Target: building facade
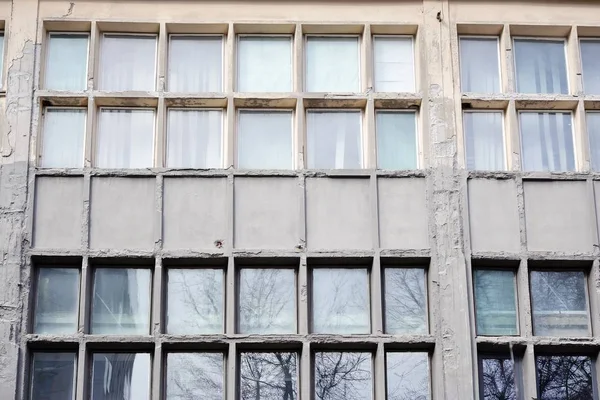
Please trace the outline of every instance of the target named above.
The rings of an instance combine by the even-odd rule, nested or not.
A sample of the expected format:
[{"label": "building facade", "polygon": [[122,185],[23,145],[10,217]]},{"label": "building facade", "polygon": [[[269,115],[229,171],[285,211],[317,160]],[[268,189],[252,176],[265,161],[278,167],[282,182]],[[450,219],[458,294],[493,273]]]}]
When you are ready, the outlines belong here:
[{"label": "building facade", "polygon": [[1,0],[0,5],[2,36],[0,140],[0,398],[38,400],[254,399],[311,400],[599,399],[600,305],[599,239],[600,181],[600,8],[598,2],[427,0],[313,1]]}]

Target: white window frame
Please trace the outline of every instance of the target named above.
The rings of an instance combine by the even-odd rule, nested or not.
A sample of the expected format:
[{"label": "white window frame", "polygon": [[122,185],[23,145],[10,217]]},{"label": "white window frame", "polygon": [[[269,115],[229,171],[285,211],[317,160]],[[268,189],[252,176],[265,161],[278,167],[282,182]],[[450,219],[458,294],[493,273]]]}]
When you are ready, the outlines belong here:
[{"label": "white window frame", "polygon": [[[89,78],[89,71],[90,47],[91,37],[90,33],[86,31],[82,32],[72,31],[52,31],[47,33],[46,38],[46,42],[43,54],[44,58],[43,63],[43,82],[41,82],[41,86],[45,89],[47,89],[47,75],[46,73],[48,69],[48,52],[49,48],[50,40],[52,36],[87,36],[86,61],[85,65],[86,75],[86,83]],[[87,84],[83,91],[88,91]],[[68,90],[63,92],[69,92]]]},{"label": "white window frame", "polygon": [[[392,34],[388,35],[382,34],[373,34],[371,40],[371,45],[373,49],[372,54],[371,61],[371,65],[373,84],[374,87],[376,78],[375,71],[375,50],[374,52],[375,42],[376,38],[411,38],[412,65],[413,77],[412,81],[414,89],[414,91],[405,93],[416,93],[419,91],[417,85],[417,70],[416,61],[415,40],[414,35],[397,35]],[[360,68],[359,69],[359,78],[361,73]],[[376,92],[376,90],[373,86],[373,91]],[[387,93],[385,92],[378,92],[376,93]],[[359,46],[360,48],[360,41]],[[360,65],[360,58],[359,63]]]},{"label": "white window frame", "polygon": [[[463,143],[465,159],[465,166],[468,170],[467,163],[468,154],[467,149],[467,137],[464,120],[464,114],[469,113],[501,113],[502,117],[501,119],[502,139],[503,154],[502,161],[503,159],[502,171],[508,171],[509,169],[507,145],[506,124],[505,120],[506,118],[506,110],[502,109],[495,109],[492,108],[488,109],[468,109],[462,110],[462,123]],[[520,130],[519,126],[519,141],[521,142]],[[528,110],[532,112],[536,112],[538,110]],[[521,110],[517,110],[517,114],[518,112]]]},{"label": "white window frame", "polygon": [[37,142],[36,151],[37,156],[36,159],[36,166],[39,168],[46,168],[42,167],[43,155],[43,144],[45,137],[45,122],[48,109],[56,109],[63,110],[68,109],[79,110],[83,110],[85,115],[85,123],[84,130],[82,151],[83,151],[81,155],[82,159],[82,168],[85,168],[85,160],[86,146],[88,135],[87,123],[88,119],[88,108],[85,106],[78,106],[74,107],[64,106],[46,106],[41,109],[42,118],[42,122],[40,125],[39,130],[41,134],[38,134],[38,138]]},{"label": "white window frame", "polygon": [[413,114],[415,121],[415,129],[416,159],[416,163],[415,170],[422,169],[422,162],[421,158],[423,146],[420,139],[420,131],[418,122],[419,120],[418,109],[413,110],[409,109],[383,109],[375,109],[375,122],[375,151],[376,155],[375,164],[375,168],[379,170],[379,154],[378,152],[379,148],[377,119],[377,115],[380,113],[396,114],[400,113]]},{"label": "white window frame", "polygon": [[[485,39],[489,40],[494,38],[496,42],[497,56],[498,73],[499,87],[499,93],[488,93],[491,94],[500,94],[504,93],[502,68],[502,64],[500,54],[500,37],[496,35],[458,35],[458,51],[459,73],[459,87],[461,93],[478,93],[476,92],[462,92],[462,62],[461,51],[460,47],[461,39]],[[516,57],[512,57],[515,58],[515,74],[516,76]],[[516,89],[516,78],[515,80],[515,91]]]}]

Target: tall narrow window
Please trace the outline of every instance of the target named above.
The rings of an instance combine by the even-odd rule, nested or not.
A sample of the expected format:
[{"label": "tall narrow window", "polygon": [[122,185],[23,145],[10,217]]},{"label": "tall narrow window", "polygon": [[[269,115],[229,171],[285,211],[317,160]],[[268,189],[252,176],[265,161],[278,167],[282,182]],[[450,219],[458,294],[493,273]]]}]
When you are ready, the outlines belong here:
[{"label": "tall narrow window", "polygon": [[518,335],[516,307],[515,276],[513,271],[492,270],[480,269],[474,272],[474,293],[476,309],[477,335],[484,335],[497,336],[508,335]]},{"label": "tall narrow window", "polygon": [[51,399],[72,400],[75,398],[75,385],[76,353],[43,352],[34,352],[31,370],[31,387],[30,400],[47,400]]},{"label": "tall narrow window", "polygon": [[166,376],[166,400],[184,400],[189,399],[224,400],[224,363],[223,354],[217,353],[167,353]]},{"label": "tall narrow window", "polygon": [[482,356],[480,359],[480,400],[517,400],[517,389],[515,379],[515,371],[513,359],[500,357],[491,355],[489,356]]},{"label": "tall narrow window", "polygon": [[516,79],[517,91],[521,93],[533,93],[568,94],[568,85],[566,67],[565,44],[564,40],[548,40],[514,39],[514,47],[516,71]]},{"label": "tall narrow window", "polygon": [[536,357],[537,382],[538,394],[540,400],[567,400],[594,399],[594,394],[595,372],[592,367],[592,362],[591,358],[587,356],[551,355]]},{"label": "tall narrow window", "polygon": [[87,68],[88,46],[88,34],[59,34],[51,33],[48,37],[48,42],[46,56],[46,67],[44,72],[45,88],[53,90],[58,90],[81,91],[87,89]]},{"label": "tall narrow window", "polygon": [[104,34],[101,41],[99,68],[99,89],[109,91],[155,91],[156,45],[157,40],[155,35],[138,35]]},{"label": "tall narrow window", "polygon": [[169,109],[168,114],[167,137],[167,167],[174,168],[218,168],[222,166],[222,126],[223,116],[221,110],[200,110],[178,109]]},{"label": "tall narrow window", "polygon": [[428,332],[427,321],[427,300],[425,278],[425,270],[420,268],[385,268],[384,272],[385,286],[385,332],[392,334],[425,334]]},{"label": "tall narrow window", "polygon": [[406,400],[410,399],[417,400],[430,400],[429,353],[417,352],[387,352],[386,357],[387,400]]},{"label": "tall narrow window", "polygon": [[461,88],[462,92],[491,93],[500,93],[499,52],[498,37],[461,37],[459,42],[460,54]]},{"label": "tall narrow window", "polygon": [[238,42],[238,92],[292,92],[292,42],[290,36],[240,36]]},{"label": "tall narrow window", "polygon": [[373,398],[372,369],[372,353],[346,352],[316,352],[314,358],[314,373],[315,399],[320,400],[335,400],[339,399],[356,400],[368,400]]},{"label": "tall narrow window", "polygon": [[589,140],[591,161],[591,167],[593,171],[600,171],[600,112],[586,112],[587,131]]},{"label": "tall narrow window", "polygon": [[335,111],[309,110],[307,114],[307,136],[308,168],[325,169],[361,169],[362,159],[361,130],[361,111]]},{"label": "tall narrow window", "polygon": [[306,79],[305,90],[308,92],[356,92],[360,91],[359,63],[359,41],[358,37],[331,37],[325,36],[321,37],[309,36],[306,42]]},{"label": "tall narrow window", "polygon": [[246,169],[293,169],[292,139],[292,112],[275,110],[240,110],[239,115],[238,138],[238,168]]},{"label": "tall narrow window", "polygon": [[[4,61],[4,36],[4,32],[0,30],[0,81],[5,81],[2,79],[3,73],[4,67],[3,69]],[[4,86],[5,85],[1,82],[0,82],[0,86]]]},{"label": "tall narrow window", "polygon": [[575,162],[571,112],[521,112],[519,116],[521,139],[523,171],[548,171],[555,172],[575,170]]},{"label": "tall narrow window", "polygon": [[147,168],[153,166],[154,130],[154,109],[114,109],[104,108],[100,109],[98,134],[97,138],[95,166],[101,168]]},{"label": "tall narrow window", "polygon": [[223,36],[197,36],[171,35],[168,56],[168,89],[172,92],[182,92],[186,93],[195,92],[219,92],[223,90],[222,84],[223,66]]},{"label": "tall narrow window", "polygon": [[600,95],[600,39],[594,40],[581,40],[580,45],[583,75],[583,89],[586,94],[596,95]]},{"label": "tall narrow window", "polygon": [[390,111],[378,111],[376,115],[377,155],[378,168],[390,170],[405,170],[417,168],[417,152],[416,116],[415,112]]},{"label": "tall narrow window", "polygon": [[45,267],[39,269],[36,284],[36,295],[33,332],[40,334],[61,334],[76,333],[78,324],[79,284],[79,270],[75,268],[51,268]]},{"label": "tall narrow window", "polygon": [[45,108],[44,115],[40,165],[45,168],[79,168],[83,167],[84,152],[84,140],[86,125],[86,109],[82,108],[53,108]]},{"label": "tall narrow window", "polygon": [[265,352],[255,353],[245,352],[240,354],[240,392],[239,396],[240,400],[270,399],[298,399],[298,392],[297,353],[287,352]]},{"label": "tall narrow window", "polygon": [[107,400],[122,399],[149,400],[150,390],[150,366],[151,359],[149,353],[93,353],[92,365],[91,400]]},{"label": "tall narrow window", "polygon": [[414,60],[413,39],[409,37],[385,36],[375,36],[373,41],[374,61],[374,90],[380,92],[415,92]]},{"label": "tall narrow window", "polygon": [[503,128],[503,112],[498,112],[463,112],[463,118],[467,164],[469,170],[505,170],[505,158]]}]

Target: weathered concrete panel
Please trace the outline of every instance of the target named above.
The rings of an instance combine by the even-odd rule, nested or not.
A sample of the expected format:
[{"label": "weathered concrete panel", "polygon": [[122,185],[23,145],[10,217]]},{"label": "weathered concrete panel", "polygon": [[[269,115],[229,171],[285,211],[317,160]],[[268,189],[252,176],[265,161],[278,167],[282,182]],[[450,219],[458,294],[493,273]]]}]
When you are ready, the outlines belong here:
[{"label": "weathered concrete panel", "polygon": [[300,191],[297,178],[281,178],[273,177],[265,178],[252,177],[248,178],[236,178],[234,190],[234,242],[236,248],[255,249],[261,248],[272,249],[293,249],[299,242],[299,212],[300,208],[299,201]]},{"label": "weathered concrete panel", "polygon": [[130,178],[114,177],[102,178],[93,178],[91,184],[90,247],[98,249],[135,249],[152,250],[154,244],[155,178]]},{"label": "weathered concrete panel", "polygon": [[588,194],[588,190],[585,182],[547,181],[535,181],[533,182],[524,182],[525,213],[527,236],[527,250],[536,251],[589,252],[593,252],[593,231],[595,222],[592,210],[591,198]]},{"label": "weathered concrete panel", "polygon": [[309,249],[372,249],[371,221],[372,211],[371,211],[368,179],[328,179],[308,178],[306,182],[306,208],[307,230],[307,245]]},{"label": "weathered concrete panel", "polygon": [[472,252],[520,252],[520,238],[519,219],[516,182],[512,180],[472,179],[468,181],[470,237]]},{"label": "weathered concrete panel", "polygon": [[425,249],[429,247],[428,218],[426,195],[426,180],[422,178],[378,178],[380,246],[385,249]]},{"label": "weathered concrete panel", "polygon": [[163,215],[163,248],[168,249],[215,249],[215,241],[222,241],[226,239],[227,225],[227,203],[226,195],[227,183],[225,178],[164,178]]},{"label": "weathered concrete panel", "polygon": [[62,248],[69,249],[81,247],[83,206],[83,177],[40,177],[36,179],[34,220],[33,245],[37,248]]}]

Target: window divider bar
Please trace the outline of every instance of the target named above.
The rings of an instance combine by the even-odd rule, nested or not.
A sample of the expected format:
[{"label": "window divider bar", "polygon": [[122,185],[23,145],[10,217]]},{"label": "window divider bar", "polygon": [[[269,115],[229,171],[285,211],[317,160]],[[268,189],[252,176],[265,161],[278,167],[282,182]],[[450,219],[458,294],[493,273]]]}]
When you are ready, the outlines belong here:
[{"label": "window divider bar", "polygon": [[[88,98],[85,132],[84,133],[84,155],[83,153],[84,160],[83,164],[84,168],[89,168],[93,167],[94,163],[94,138],[96,134],[96,123],[97,113],[95,101],[94,97],[91,94]],[[40,139],[43,140],[43,131]]]},{"label": "window divider bar", "polygon": [[236,295],[235,291],[237,285],[235,284],[236,278],[235,263],[234,259],[231,255],[228,259],[228,262],[226,272],[225,304],[225,333],[228,335],[233,335],[236,331],[236,312],[237,314]]},{"label": "window divider bar", "polygon": [[86,371],[89,367],[87,350],[85,344],[80,344],[77,354],[76,367],[76,371],[75,396],[75,400],[83,400],[89,398],[88,393],[89,384],[87,377],[91,375]]},{"label": "window divider bar", "polygon": [[304,400],[310,400],[314,398],[313,393],[313,384],[312,369],[313,359],[309,342],[304,342],[302,345],[302,351],[300,357],[300,378],[299,376],[300,384],[300,388],[299,399]]},{"label": "window divider bar", "polygon": [[223,156],[223,168],[227,169],[231,167],[232,169],[236,164],[236,134],[236,125],[237,113],[235,107],[233,95],[228,95],[227,102],[227,107],[225,111],[226,117],[226,122],[223,131],[224,138],[223,141],[223,147],[224,151]]},{"label": "window divider bar", "polygon": [[[163,358],[162,345],[157,341],[155,345],[153,357],[152,361],[151,384],[151,396],[152,400],[161,400],[163,397],[163,382],[164,384],[163,376],[166,372],[165,363],[163,362]],[[158,259],[157,262],[158,265]]]},{"label": "window divider bar", "polygon": [[373,66],[373,42],[370,24],[366,24],[362,35],[361,58],[361,66],[362,74],[361,72],[362,91],[367,92],[374,91]]},{"label": "window divider bar", "polygon": [[514,62],[513,45],[511,37],[510,28],[510,24],[505,24],[500,35],[500,60],[501,58],[500,67],[500,76],[502,84],[501,86],[504,93],[514,93],[516,87],[514,73]]},{"label": "window divider bar", "polygon": [[[511,99],[505,112],[504,119],[504,130],[506,154],[507,171],[521,171],[521,158],[520,135],[518,116],[518,112],[516,110],[515,100]],[[521,241],[525,240],[523,237]]]},{"label": "window divider bar", "polygon": [[572,115],[573,120],[572,129],[572,133],[574,141],[575,161],[575,171],[590,171],[591,169],[590,150],[587,125],[585,105],[583,98],[580,98],[576,108]]},{"label": "window divider bar", "polygon": [[377,169],[377,151],[376,128],[376,112],[373,98],[369,98],[367,101],[366,107],[364,115],[363,128],[361,131],[362,135],[362,142],[364,147],[362,151],[363,157],[363,168],[372,169]]},{"label": "window divider bar", "polygon": [[158,102],[156,113],[154,143],[154,166],[158,168],[165,167],[166,134],[166,126],[167,114],[164,97],[160,95]]},{"label": "window divider bar", "polygon": [[238,376],[238,360],[237,347],[235,343],[231,343],[228,348],[226,368],[225,375],[225,381],[226,385],[225,392],[225,399],[234,399],[238,398],[237,388]]},{"label": "window divider bar", "polygon": [[577,25],[572,25],[569,35],[566,41],[566,61],[567,71],[570,93],[579,96],[583,94],[582,67],[580,55],[580,49]]},{"label": "window divider bar", "polygon": [[[306,135],[305,124],[306,112],[302,98],[297,100],[296,108],[294,126],[293,132],[296,151],[294,152],[295,162],[295,166],[297,170],[301,170],[305,168],[306,152]],[[305,232],[303,238],[306,239]]]},{"label": "window divider bar", "polygon": [[293,74],[292,91],[302,93],[304,85],[304,39],[302,31],[302,27],[300,24],[296,24],[295,29],[293,40],[293,53],[292,66]]},{"label": "window divider bar", "polygon": [[310,286],[310,279],[307,264],[307,260],[305,256],[301,256],[298,273],[297,295],[298,299],[297,301],[298,305],[298,333],[301,335],[308,335],[310,332],[310,317],[311,319],[309,293],[311,291]]},{"label": "window divider bar", "polygon": [[236,82],[237,69],[236,48],[236,34],[234,24],[232,21],[229,25],[226,37],[223,39],[227,41],[224,47],[223,62],[224,67],[223,72],[225,78],[223,84],[223,88],[225,92],[230,93],[235,92],[237,83]]},{"label": "window divider bar", "polygon": [[165,303],[165,299],[163,287],[163,261],[161,257],[157,257],[155,260],[155,264],[152,279],[153,284],[152,285],[153,291],[151,295],[152,301],[151,332],[148,333],[153,336],[158,339],[163,331],[163,326],[162,310]]},{"label": "window divider bar", "polygon": [[167,50],[168,35],[165,22],[161,22],[159,29],[157,48],[156,77],[156,89],[159,93],[163,93],[165,91],[167,84],[167,77],[168,48]]},{"label": "window divider bar", "polygon": [[87,80],[87,87],[88,91],[92,91],[96,87],[97,87],[95,74],[96,70],[97,60],[99,53],[99,44],[100,42],[99,37],[100,33],[96,21],[92,21],[90,31],[88,49]]},{"label": "window divider bar", "polygon": [[374,355],[374,399],[386,399],[386,365],[384,344],[380,342],[377,345],[377,349]]},{"label": "window divider bar", "polygon": [[537,383],[536,364],[534,347],[532,344],[528,344],[525,352],[523,358],[523,384],[524,392],[522,398],[527,399],[538,399],[537,388]]}]

